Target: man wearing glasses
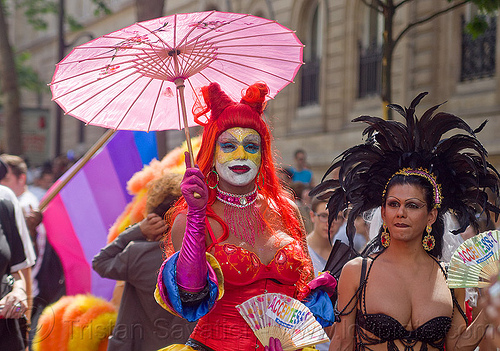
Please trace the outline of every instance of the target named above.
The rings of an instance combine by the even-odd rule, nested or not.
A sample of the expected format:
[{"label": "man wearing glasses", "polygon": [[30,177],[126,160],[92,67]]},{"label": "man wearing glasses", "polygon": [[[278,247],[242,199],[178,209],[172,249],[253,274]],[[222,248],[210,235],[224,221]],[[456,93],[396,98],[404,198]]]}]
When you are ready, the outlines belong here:
[{"label": "man wearing glasses", "polygon": [[[332,247],[328,234],[328,217],[327,202],[316,198],[312,199],[310,215],[313,226],[313,230],[308,234],[307,239],[308,248],[313,264],[315,275],[316,276],[323,271]],[[333,243],[335,237],[339,230],[343,226],[344,220],[341,214],[338,219],[333,222],[330,228],[330,237]],[[316,345],[316,348],[321,351],[329,349],[330,342]]]},{"label": "man wearing glasses", "polygon": [[343,225],[344,219],[341,214],[338,219],[333,222],[330,228],[330,233],[331,243],[329,239],[328,218],[327,202],[316,198],[314,198],[311,204],[310,218],[313,224],[313,229],[307,236],[308,249],[312,260],[316,277],[319,272],[323,270],[331,250],[331,248],[337,234]]}]

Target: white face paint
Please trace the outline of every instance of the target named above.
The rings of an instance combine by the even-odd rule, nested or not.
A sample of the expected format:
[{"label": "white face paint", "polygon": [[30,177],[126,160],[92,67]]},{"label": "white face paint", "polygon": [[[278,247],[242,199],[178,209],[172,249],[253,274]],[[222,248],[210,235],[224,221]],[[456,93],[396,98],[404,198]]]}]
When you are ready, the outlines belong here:
[{"label": "white face paint", "polygon": [[261,139],[259,134],[253,129],[235,127],[237,128],[231,128],[223,132],[218,138],[215,153],[215,167],[221,179],[234,186],[245,186],[253,182],[257,175],[261,164]]}]

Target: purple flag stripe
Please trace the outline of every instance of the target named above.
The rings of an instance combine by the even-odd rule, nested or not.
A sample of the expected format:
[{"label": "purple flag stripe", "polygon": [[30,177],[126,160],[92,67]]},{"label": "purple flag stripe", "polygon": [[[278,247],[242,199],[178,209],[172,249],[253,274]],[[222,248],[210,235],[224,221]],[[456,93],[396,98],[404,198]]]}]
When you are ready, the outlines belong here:
[{"label": "purple flag stripe", "polygon": [[[90,190],[90,185],[84,172],[79,172],[71,181],[71,187],[63,189],[60,193],[61,198],[65,206],[70,220],[73,226],[75,233],[77,233],[80,245],[85,255],[87,262],[91,262],[94,256],[100,249],[106,245],[106,235],[101,235],[97,236],[96,233],[107,233],[107,226],[103,221],[99,212],[100,211],[93,193]],[[78,192],[70,189],[79,189]],[[87,196],[82,196],[83,192]]]},{"label": "purple flag stripe", "polygon": [[87,178],[89,191],[93,194],[97,213],[102,219],[104,226],[104,232],[106,233],[125,207],[127,203],[125,196],[125,190],[122,185],[111,160],[110,152],[109,148],[105,148],[83,168],[83,172]]},{"label": "purple flag stripe", "polygon": [[[143,161],[138,150],[141,146],[136,144],[136,139],[134,136],[134,132],[128,131],[122,131],[109,142],[106,149],[111,157],[112,163],[117,174],[122,189],[125,191],[128,180],[139,170],[143,167]],[[126,204],[132,200],[132,196],[128,192],[124,192]],[[147,164],[152,159],[150,158]]]}]

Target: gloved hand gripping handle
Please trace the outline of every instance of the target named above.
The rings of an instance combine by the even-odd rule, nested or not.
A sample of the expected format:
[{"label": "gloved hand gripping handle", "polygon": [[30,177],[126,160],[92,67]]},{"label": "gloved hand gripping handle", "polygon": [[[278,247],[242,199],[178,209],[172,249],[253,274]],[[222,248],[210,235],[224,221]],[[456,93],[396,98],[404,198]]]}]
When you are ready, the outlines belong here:
[{"label": "gloved hand gripping handle", "polygon": [[186,171],[180,186],[183,195],[188,207],[185,233],[177,262],[177,273],[176,277],[178,286],[188,292],[198,292],[202,290],[207,283],[207,274],[208,270],[205,252],[206,250],[206,210],[208,198],[208,189],[202,173],[197,167],[193,168],[189,168],[189,156],[186,154]]}]

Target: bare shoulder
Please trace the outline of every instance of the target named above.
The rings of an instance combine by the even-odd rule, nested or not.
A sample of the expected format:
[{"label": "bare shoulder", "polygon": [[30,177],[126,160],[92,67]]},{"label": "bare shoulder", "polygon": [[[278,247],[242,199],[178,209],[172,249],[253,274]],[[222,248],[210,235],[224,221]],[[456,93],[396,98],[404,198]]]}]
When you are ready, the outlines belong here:
[{"label": "bare shoulder", "polygon": [[[274,210],[279,212],[279,209],[274,201],[274,200],[260,196],[260,200],[262,201],[262,205],[268,207],[269,207]],[[288,196],[284,196],[284,198],[289,205],[295,210],[293,211],[299,212],[299,208],[295,202],[292,198]]]},{"label": "bare shoulder", "polygon": [[288,197],[285,197],[286,201],[289,203],[295,214],[301,221],[302,219],[302,217],[298,206],[294,200]]},{"label": "bare shoulder", "polygon": [[362,266],[363,258],[361,257],[356,257],[345,264],[343,268],[340,276],[339,281],[341,280],[358,283],[359,282]]},{"label": "bare shoulder", "polygon": [[[338,296],[337,306],[339,311],[343,315],[342,320],[342,325],[352,325],[355,323],[354,319],[357,301],[356,296],[359,286],[363,259],[359,257],[352,260],[345,264],[339,277],[337,290]],[[351,333],[345,330],[341,333],[339,329],[340,335],[344,335],[341,339],[345,338],[351,341],[352,337]],[[345,336],[345,335],[349,334],[349,336]]]},{"label": "bare shoulder", "polygon": [[466,293],[466,289],[464,288],[454,288],[453,291],[454,295],[463,310],[465,307],[464,305],[465,301]]}]

